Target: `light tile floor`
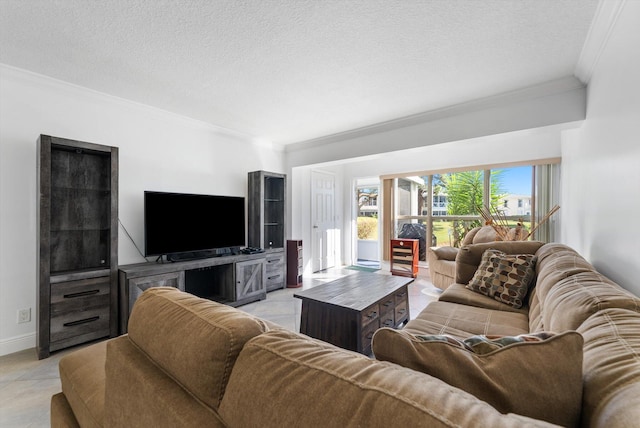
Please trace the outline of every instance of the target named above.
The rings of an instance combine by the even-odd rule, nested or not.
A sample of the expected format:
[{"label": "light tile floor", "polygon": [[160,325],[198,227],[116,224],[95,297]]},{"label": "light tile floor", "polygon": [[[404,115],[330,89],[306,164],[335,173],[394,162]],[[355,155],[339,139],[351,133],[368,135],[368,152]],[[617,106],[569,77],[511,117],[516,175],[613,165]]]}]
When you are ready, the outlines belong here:
[{"label": "light tile floor", "polygon": [[[79,348],[75,347],[52,354],[49,358],[38,361],[34,348],[0,357],[0,428],[13,428],[48,427],[50,415],[50,397],[61,390],[58,369],[59,358]],[[242,306],[239,309],[276,323],[291,330],[299,331],[301,307],[301,301],[292,295],[298,290],[310,288],[358,271],[345,268],[336,268],[314,274],[304,278],[302,288],[288,288],[268,293],[267,299]],[[418,277],[409,287],[410,318],[414,318],[430,301],[437,299],[440,291],[431,284],[426,270],[421,269]],[[380,274],[390,274],[384,264]]]}]

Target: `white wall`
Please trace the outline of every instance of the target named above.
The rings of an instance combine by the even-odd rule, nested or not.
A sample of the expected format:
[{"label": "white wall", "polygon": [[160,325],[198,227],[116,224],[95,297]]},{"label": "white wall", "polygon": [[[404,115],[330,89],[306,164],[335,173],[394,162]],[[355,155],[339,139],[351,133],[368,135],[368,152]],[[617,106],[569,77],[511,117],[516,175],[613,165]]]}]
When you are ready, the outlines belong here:
[{"label": "white wall", "polygon": [[[560,156],[560,132],[580,125],[585,116],[586,90],[583,84],[572,76],[484,99],[366,128],[287,146],[285,152],[287,169],[294,182],[290,198],[292,213],[291,234],[304,242],[310,242],[311,235],[309,190],[311,185],[309,169],[341,168],[344,199],[336,202],[336,213],[343,216],[341,246],[342,262],[350,265],[353,253],[355,224],[352,220],[352,188],[354,179],[366,177],[491,164],[535,160]],[[304,249],[305,263],[309,254],[308,244]]]},{"label": "white wall", "polygon": [[[204,123],[16,69],[0,65],[0,355],[32,347],[35,343],[36,315],[36,253],[36,140],[39,133],[120,147],[119,218],[143,252],[143,190],[177,191],[242,196],[247,194],[247,172],[261,169],[283,173],[283,154],[269,147],[254,145],[249,138],[233,134]],[[119,265],[145,261],[120,227],[119,234]],[[17,324],[17,311],[24,308],[32,308],[31,323]]]},{"label": "white wall", "polygon": [[[341,225],[343,237],[340,250],[343,264],[351,264],[356,230],[356,226],[353,217],[353,185],[358,178],[406,173],[419,172],[501,163],[508,163],[561,157],[561,131],[564,127],[552,126],[534,130],[528,130],[441,144],[437,144],[413,149],[389,152],[384,154],[369,156],[322,164],[293,168],[293,179],[295,188],[290,196],[293,208],[292,215],[293,220],[292,232],[295,237],[303,240],[303,245],[311,240],[310,205],[309,190],[311,185],[309,171],[313,169],[328,171],[337,174],[343,187],[342,199],[336,201],[336,213],[343,218]],[[305,263],[311,255],[308,244],[304,251]],[[391,143],[396,137],[393,132],[388,132]],[[312,162],[312,155],[306,162]]]},{"label": "white wall", "polygon": [[640,1],[626,1],[592,74],[588,89],[587,118],[580,130],[564,133],[562,145],[563,169],[562,207],[563,215],[562,240],[582,254],[601,272],[636,294],[640,296],[640,261],[637,250],[640,239],[640,229],[637,217],[640,209],[640,33],[638,26],[640,15]]}]

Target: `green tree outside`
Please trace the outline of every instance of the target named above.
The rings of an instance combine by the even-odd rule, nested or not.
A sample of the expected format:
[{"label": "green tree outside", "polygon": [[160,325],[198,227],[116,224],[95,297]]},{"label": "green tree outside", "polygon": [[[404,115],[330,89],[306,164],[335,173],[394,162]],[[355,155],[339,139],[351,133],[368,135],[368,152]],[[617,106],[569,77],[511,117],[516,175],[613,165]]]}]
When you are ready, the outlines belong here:
[{"label": "green tree outside", "polygon": [[[434,176],[434,188],[441,189],[447,194],[447,215],[479,215],[480,211],[484,206],[483,192],[484,186],[484,171],[480,170],[478,171],[468,171],[444,174]],[[493,211],[497,209],[500,202],[506,194],[501,181],[501,170],[491,170],[490,195],[490,209]],[[454,245],[458,246],[468,231],[473,228],[482,224],[481,220],[475,220],[470,222],[456,221],[453,224]]]}]

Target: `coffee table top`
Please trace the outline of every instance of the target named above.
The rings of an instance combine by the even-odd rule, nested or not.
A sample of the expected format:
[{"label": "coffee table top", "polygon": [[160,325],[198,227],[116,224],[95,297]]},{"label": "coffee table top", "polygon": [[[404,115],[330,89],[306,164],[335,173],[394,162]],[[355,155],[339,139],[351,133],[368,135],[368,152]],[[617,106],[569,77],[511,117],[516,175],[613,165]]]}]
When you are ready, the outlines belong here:
[{"label": "coffee table top", "polygon": [[365,309],[373,303],[389,295],[414,281],[413,278],[365,272],[357,272],[327,283],[319,285],[309,289],[294,293],[294,297],[302,299],[307,299],[361,311]]}]

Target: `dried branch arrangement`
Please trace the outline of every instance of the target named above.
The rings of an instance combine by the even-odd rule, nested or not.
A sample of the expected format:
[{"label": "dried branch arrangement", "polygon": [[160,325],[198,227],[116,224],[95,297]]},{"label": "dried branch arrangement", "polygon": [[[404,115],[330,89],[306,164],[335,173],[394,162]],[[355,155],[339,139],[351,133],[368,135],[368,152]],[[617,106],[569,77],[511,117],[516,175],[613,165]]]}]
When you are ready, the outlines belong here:
[{"label": "dried branch arrangement", "polygon": [[512,228],[508,225],[508,221],[505,215],[501,212],[485,205],[484,207],[478,210],[485,222],[485,225],[489,225],[493,227],[498,237],[504,241],[523,241],[529,239],[538,228],[543,224],[556,212],[561,208],[558,205],[554,206],[541,220],[537,225],[535,225],[527,234],[527,230],[523,224],[523,219],[518,220],[516,227]]}]

